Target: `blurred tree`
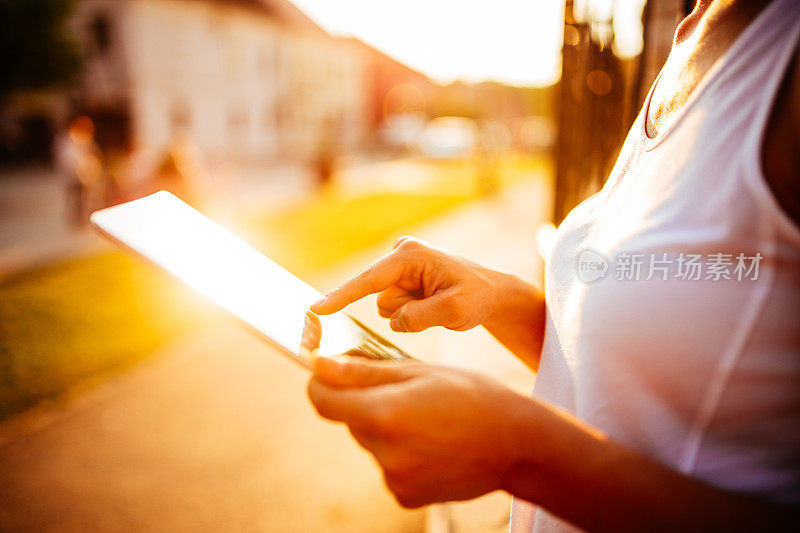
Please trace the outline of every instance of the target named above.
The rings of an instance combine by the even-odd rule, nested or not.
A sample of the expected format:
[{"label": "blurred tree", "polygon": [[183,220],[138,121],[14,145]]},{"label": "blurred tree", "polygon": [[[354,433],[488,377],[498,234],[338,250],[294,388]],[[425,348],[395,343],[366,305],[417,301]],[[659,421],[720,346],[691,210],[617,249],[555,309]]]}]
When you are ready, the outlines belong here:
[{"label": "blurred tree", "polygon": [[74,80],[80,65],[79,48],[69,33],[68,20],[72,6],[72,0],[0,0],[0,101],[4,100],[14,91],[46,89],[64,86]]},{"label": "blurred tree", "polygon": [[[691,8],[690,0],[646,0],[642,14],[644,51],[634,58],[618,57],[614,52],[614,11],[591,8],[609,4],[601,0],[565,0],[564,34],[559,104],[559,127],[556,154],[555,222],[559,223],[579,203],[602,187],[616,160],[618,152],[651,84],[670,51],[675,27]],[[633,3],[621,4],[619,9],[634,9]]]}]

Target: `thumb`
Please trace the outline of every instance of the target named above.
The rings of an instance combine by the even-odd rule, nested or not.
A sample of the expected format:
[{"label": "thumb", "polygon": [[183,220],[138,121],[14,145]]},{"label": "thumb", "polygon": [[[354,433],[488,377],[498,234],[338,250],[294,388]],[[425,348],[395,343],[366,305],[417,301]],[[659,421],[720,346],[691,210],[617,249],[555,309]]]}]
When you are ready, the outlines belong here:
[{"label": "thumb", "polygon": [[339,356],[334,358],[328,357],[316,357],[312,364],[312,369],[316,378],[322,382],[334,387],[343,388],[350,388],[369,387],[389,383],[403,381],[417,375],[423,365],[411,362],[405,363],[375,362],[356,356]]},{"label": "thumb", "polygon": [[451,327],[457,320],[458,311],[455,307],[453,297],[445,291],[424,299],[410,301],[396,311],[390,322],[391,329],[400,332],[420,332],[431,327],[438,326]]}]

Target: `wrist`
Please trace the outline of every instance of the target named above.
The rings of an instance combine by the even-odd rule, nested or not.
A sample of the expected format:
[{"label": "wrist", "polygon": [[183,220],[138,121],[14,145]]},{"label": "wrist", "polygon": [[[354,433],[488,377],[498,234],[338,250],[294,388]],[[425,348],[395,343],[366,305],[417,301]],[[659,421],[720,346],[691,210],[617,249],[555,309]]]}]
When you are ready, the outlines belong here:
[{"label": "wrist", "polygon": [[515,275],[499,271],[489,271],[488,275],[493,289],[493,294],[486,317],[481,324],[488,328],[508,320],[508,318],[526,308],[532,307],[537,297],[538,291],[532,286]]},{"label": "wrist", "polygon": [[523,477],[527,483],[533,481],[530,474],[533,472],[538,477],[544,466],[542,456],[547,454],[543,449],[548,445],[546,433],[542,431],[538,402],[532,398],[520,397],[514,408],[510,410],[510,415],[505,421],[507,430],[504,434],[505,438],[502,444],[502,448],[505,459],[500,476],[500,489],[515,495],[520,495],[515,489],[519,486]]},{"label": "wrist", "polygon": [[502,479],[502,489],[514,496],[544,507],[552,513],[570,520],[579,515],[593,514],[585,508],[585,502],[598,500],[608,495],[610,489],[604,483],[619,475],[620,447],[611,444],[602,432],[581,422],[569,413],[543,402],[531,398],[531,406],[520,410],[520,420],[514,422],[519,439],[510,454],[513,459]]},{"label": "wrist", "polygon": [[486,304],[485,318],[479,323],[492,335],[516,356],[532,369],[536,371],[541,353],[545,327],[545,302],[543,293],[534,286],[511,274],[494,271],[490,271],[485,275],[492,288],[491,302]]}]

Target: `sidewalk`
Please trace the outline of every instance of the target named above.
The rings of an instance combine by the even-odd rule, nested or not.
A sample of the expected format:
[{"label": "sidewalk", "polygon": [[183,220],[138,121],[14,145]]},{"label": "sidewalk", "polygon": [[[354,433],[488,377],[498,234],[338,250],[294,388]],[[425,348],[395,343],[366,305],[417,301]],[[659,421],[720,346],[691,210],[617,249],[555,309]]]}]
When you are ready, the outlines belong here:
[{"label": "sidewalk", "polygon": [[[345,428],[320,420],[305,397],[306,372],[221,315],[212,327],[179,340],[130,372],[106,382],[65,405],[18,424],[5,425],[5,442],[0,441],[0,530],[29,531],[268,531],[272,532],[341,531],[423,531],[426,512],[401,510],[394,502],[371,458],[355,445]],[[533,281],[540,276],[532,237],[549,201],[549,188],[541,180],[518,184],[501,198],[469,206],[412,233],[483,263],[515,272]],[[482,331],[459,333],[435,331],[415,336],[394,335],[374,311],[374,302],[367,300],[354,305],[351,312],[424,360],[484,369],[520,390],[530,390],[533,376]],[[495,494],[474,503],[454,505],[443,510],[453,520],[471,514],[469,530],[500,531],[505,527],[507,497]],[[390,241],[364,253],[310,281],[325,290],[390,248]],[[475,508],[484,506],[488,511],[474,515]]]},{"label": "sidewalk", "polygon": [[78,229],[68,223],[68,210],[65,181],[60,179],[53,170],[45,167],[5,170],[0,177],[0,277],[8,273],[48,263],[55,260],[103,247],[104,243],[87,228]]},{"label": "sidewalk", "polygon": [[[107,241],[96,234],[87,224],[79,228],[69,223],[69,209],[65,179],[46,166],[1,171],[0,176],[0,278],[8,274],[101,250],[114,249]],[[308,196],[314,185],[314,176],[310,169],[298,164],[276,162],[270,165],[213,167],[209,169],[193,184],[209,201],[203,210],[214,215],[269,209],[293,204]]]}]

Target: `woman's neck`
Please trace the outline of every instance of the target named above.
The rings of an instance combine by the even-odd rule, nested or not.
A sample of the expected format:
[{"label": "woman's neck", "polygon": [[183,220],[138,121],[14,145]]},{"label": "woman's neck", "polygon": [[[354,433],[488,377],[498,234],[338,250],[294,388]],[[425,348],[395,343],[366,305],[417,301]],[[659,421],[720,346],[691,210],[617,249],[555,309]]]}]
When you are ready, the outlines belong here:
[{"label": "woman's neck", "polygon": [[647,118],[646,129],[648,136],[654,137],[684,104],[707,71],[728,49],[736,39],[757,16],[765,6],[765,2],[757,0],[699,0],[693,11],[681,22],[676,30],[672,49],[654,92]]},{"label": "woman's neck", "polygon": [[713,35],[713,40],[730,41],[734,40],[749,23],[756,18],[761,11],[769,3],[762,0],[698,0],[693,10],[677,27],[674,38],[674,46],[691,39],[700,40],[706,40]]}]

